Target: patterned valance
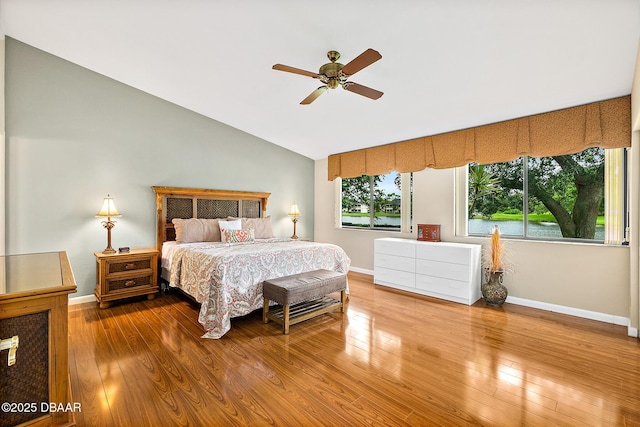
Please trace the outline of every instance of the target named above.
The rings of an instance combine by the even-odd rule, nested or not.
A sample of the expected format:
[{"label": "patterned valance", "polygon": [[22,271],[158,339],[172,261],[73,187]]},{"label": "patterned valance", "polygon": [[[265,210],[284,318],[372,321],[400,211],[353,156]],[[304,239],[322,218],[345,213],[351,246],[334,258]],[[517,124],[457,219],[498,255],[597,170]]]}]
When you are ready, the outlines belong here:
[{"label": "patterned valance", "polygon": [[396,171],[401,173],[418,171],[427,168],[441,169],[462,166],[471,162],[482,164],[510,161],[525,155],[539,157],[576,153],[590,147],[614,148],[631,147],[631,102],[630,95],[608,100],[487,125],[368,148],[329,156],[328,161],[328,179],[333,180],[338,177],[351,178],[363,175],[377,175]]}]

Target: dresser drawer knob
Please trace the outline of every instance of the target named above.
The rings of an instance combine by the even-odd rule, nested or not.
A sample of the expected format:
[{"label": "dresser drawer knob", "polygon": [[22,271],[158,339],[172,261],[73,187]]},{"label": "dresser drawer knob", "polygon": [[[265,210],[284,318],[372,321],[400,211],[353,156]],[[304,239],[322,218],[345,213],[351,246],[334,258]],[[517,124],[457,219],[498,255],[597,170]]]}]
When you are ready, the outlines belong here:
[{"label": "dresser drawer knob", "polygon": [[124,283],[125,288],[126,287],[130,287],[135,285],[136,283],[136,281],[134,280],[129,280]]},{"label": "dresser drawer knob", "polygon": [[130,263],[126,264],[125,268],[128,270],[136,269],[135,268],[135,264],[133,263]]}]

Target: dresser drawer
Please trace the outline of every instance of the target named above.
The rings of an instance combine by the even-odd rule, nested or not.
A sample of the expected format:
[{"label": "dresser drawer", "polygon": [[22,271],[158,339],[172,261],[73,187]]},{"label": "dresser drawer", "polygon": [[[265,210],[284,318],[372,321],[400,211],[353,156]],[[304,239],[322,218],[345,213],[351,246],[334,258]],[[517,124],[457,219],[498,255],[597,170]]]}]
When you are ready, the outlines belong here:
[{"label": "dresser drawer", "polygon": [[374,262],[375,266],[377,266],[391,269],[409,272],[415,272],[416,264],[415,258],[409,258],[400,256],[376,253],[374,257]]},{"label": "dresser drawer", "polygon": [[433,293],[441,294],[443,297],[448,296],[467,300],[471,297],[470,286],[469,282],[464,282],[432,276],[416,274],[416,288]]},{"label": "dresser drawer", "polygon": [[438,277],[466,282],[470,280],[470,273],[471,269],[469,265],[444,262],[433,261],[418,259],[416,262],[416,273]]},{"label": "dresser drawer", "polygon": [[376,266],[374,269],[374,283],[384,285],[397,285],[405,287],[415,288],[415,273],[396,270]]},{"label": "dresser drawer", "polygon": [[377,254],[385,254],[415,258],[415,243],[413,240],[405,239],[390,239],[376,239],[374,242],[374,252]]},{"label": "dresser drawer", "polygon": [[463,247],[453,246],[447,246],[446,244],[438,243],[434,243],[432,244],[421,244],[416,246],[416,258],[443,262],[470,265],[471,261],[471,249]]}]

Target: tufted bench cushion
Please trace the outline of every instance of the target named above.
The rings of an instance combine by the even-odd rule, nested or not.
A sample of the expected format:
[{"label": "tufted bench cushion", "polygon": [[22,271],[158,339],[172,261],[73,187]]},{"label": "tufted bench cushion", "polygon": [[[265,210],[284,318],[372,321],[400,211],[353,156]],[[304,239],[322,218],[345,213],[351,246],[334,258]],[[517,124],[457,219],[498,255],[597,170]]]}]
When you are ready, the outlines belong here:
[{"label": "tufted bench cushion", "polygon": [[[264,310],[263,315],[263,320],[266,324],[270,319],[282,324],[284,334],[288,334],[290,325],[297,323],[338,308],[343,312],[345,307],[347,282],[346,274],[327,270],[316,270],[312,271],[263,281]],[[273,301],[283,306],[270,312],[269,301]],[[326,296],[337,291],[341,292],[340,301]]]}]

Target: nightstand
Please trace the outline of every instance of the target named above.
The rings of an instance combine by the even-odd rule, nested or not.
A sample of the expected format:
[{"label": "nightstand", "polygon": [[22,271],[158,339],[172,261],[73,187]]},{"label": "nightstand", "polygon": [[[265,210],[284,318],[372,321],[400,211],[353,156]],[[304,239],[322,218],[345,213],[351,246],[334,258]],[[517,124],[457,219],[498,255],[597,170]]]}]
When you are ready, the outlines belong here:
[{"label": "nightstand", "polygon": [[101,252],[95,252],[96,264],[96,283],[95,296],[101,308],[108,308],[111,301],[137,296],[146,295],[148,299],[153,299],[158,291],[158,279],[157,272],[159,251],[152,248],[134,249],[127,253],[105,254]]}]

